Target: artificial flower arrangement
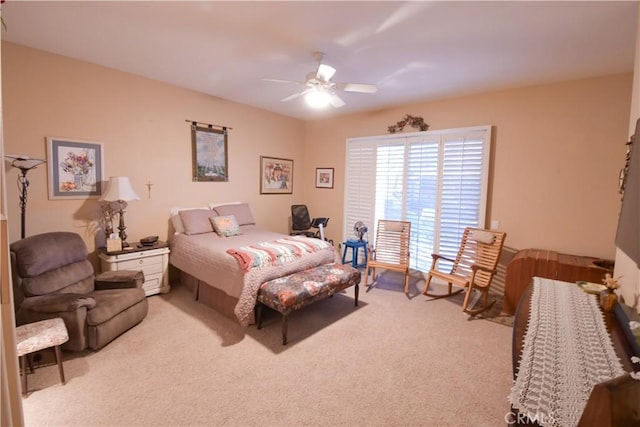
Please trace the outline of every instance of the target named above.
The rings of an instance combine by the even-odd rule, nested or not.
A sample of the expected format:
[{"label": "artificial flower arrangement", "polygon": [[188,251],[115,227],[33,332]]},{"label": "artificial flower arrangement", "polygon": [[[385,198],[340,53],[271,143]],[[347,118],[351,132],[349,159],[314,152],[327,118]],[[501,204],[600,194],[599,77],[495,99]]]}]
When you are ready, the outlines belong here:
[{"label": "artificial flower arrangement", "polygon": [[618,279],[621,277],[615,278],[612,277],[611,274],[607,273],[602,281],[606,288],[600,293],[600,305],[605,312],[613,312],[617,303],[618,295],[614,292],[619,286]]},{"label": "artificial flower arrangement", "polygon": [[113,207],[111,202],[100,202],[99,204],[101,211],[100,223],[105,233],[105,236],[107,239],[112,237],[113,230],[113,221],[114,217],[118,210]]},{"label": "artificial flower arrangement", "polygon": [[603,284],[609,289],[614,290],[619,288],[618,278],[619,280],[621,276],[617,278],[613,278],[610,273],[606,273],[604,279],[602,280]]}]

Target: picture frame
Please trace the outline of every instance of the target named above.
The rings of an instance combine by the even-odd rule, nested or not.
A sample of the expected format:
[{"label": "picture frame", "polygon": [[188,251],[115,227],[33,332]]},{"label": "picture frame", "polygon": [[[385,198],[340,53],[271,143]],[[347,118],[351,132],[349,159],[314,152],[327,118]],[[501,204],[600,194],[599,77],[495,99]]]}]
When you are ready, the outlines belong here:
[{"label": "picture frame", "polygon": [[50,200],[63,199],[78,199],[97,198],[102,195],[105,172],[104,165],[103,144],[99,142],[83,141],[64,138],[47,137],[48,195]]},{"label": "picture frame", "polygon": [[195,182],[229,182],[228,168],[227,129],[215,129],[211,127],[202,127],[194,124],[191,126],[192,146],[192,180]]},{"label": "picture frame", "polygon": [[334,168],[316,168],[316,181],[315,188],[322,188],[333,189],[334,185]]},{"label": "picture frame", "polygon": [[292,194],[293,184],[293,160],[273,157],[260,156],[260,194]]}]

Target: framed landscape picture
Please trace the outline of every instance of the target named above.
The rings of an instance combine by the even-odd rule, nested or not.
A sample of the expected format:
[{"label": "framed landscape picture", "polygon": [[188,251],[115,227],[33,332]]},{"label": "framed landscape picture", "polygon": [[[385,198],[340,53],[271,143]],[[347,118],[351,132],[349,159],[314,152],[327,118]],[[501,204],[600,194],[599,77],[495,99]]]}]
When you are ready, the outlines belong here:
[{"label": "framed landscape picture", "polygon": [[332,189],[334,185],[334,168],[316,168],[316,188],[327,188]]},{"label": "framed landscape picture", "polygon": [[260,159],[260,194],[292,194],[293,174],[293,160],[261,156]]},{"label": "framed landscape picture", "polygon": [[193,124],[191,128],[192,138],[192,159],[193,181],[225,182],[229,181],[228,168],[227,139],[227,133],[226,129],[216,129],[209,127],[201,127]]},{"label": "framed landscape picture", "polygon": [[74,140],[63,138],[47,137],[47,155],[49,199],[74,199],[97,198],[102,194],[102,183],[104,179],[104,170],[103,147],[101,143]]}]

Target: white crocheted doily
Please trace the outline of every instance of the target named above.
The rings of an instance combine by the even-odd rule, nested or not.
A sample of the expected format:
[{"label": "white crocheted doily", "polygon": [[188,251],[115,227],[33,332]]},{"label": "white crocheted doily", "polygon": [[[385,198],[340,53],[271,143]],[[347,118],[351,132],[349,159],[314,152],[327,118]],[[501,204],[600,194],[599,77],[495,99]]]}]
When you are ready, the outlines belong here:
[{"label": "white crocheted doily", "polygon": [[573,426],[578,423],[592,389],[595,384],[623,375],[625,372],[615,351],[605,325],[603,315],[599,308],[597,297],[584,292],[576,284],[534,277],[530,311],[530,315],[517,375],[509,399],[514,409],[543,426]]}]

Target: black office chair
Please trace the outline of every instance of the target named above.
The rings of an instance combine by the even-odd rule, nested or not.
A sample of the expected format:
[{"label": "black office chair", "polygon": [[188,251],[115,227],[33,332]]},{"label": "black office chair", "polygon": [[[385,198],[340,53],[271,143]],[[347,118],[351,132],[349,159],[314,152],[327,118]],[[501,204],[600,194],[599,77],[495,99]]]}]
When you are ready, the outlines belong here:
[{"label": "black office chair", "polygon": [[[311,219],[306,205],[291,205],[292,227],[292,231],[289,235],[303,235],[309,237],[321,238],[320,231],[320,225],[325,229],[330,218],[320,217]],[[311,230],[316,228],[316,231]]]}]

